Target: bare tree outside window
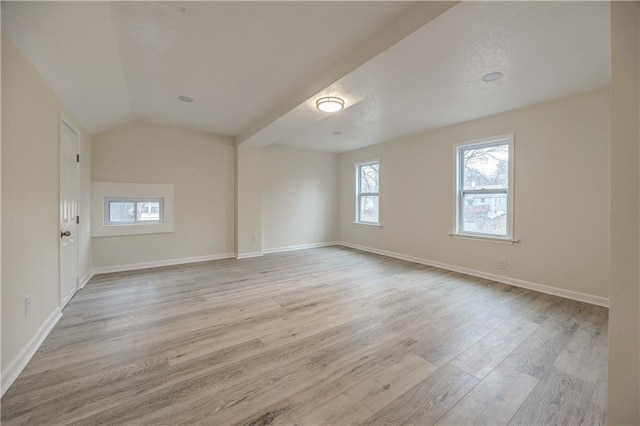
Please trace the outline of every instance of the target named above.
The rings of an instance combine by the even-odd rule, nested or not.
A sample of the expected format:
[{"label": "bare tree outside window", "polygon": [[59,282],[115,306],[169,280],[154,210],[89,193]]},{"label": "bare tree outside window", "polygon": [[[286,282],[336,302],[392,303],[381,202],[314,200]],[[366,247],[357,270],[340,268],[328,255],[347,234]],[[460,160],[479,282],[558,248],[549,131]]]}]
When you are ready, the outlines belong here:
[{"label": "bare tree outside window", "polygon": [[163,199],[123,199],[105,198],[105,225],[123,225],[143,223],[163,223]]},{"label": "bare tree outside window", "polygon": [[160,203],[156,201],[154,202],[137,202],[137,221],[160,221]]},{"label": "bare tree outside window", "polygon": [[109,202],[109,221],[114,222],[129,223],[134,222],[134,202]]},{"label": "bare tree outside window", "polygon": [[378,224],[379,220],[379,164],[377,161],[357,165],[357,222],[362,223]]},{"label": "bare tree outside window", "polygon": [[463,146],[458,148],[459,173],[458,204],[458,232],[501,237],[507,237],[509,233],[509,169],[510,143],[509,139],[474,145]]}]

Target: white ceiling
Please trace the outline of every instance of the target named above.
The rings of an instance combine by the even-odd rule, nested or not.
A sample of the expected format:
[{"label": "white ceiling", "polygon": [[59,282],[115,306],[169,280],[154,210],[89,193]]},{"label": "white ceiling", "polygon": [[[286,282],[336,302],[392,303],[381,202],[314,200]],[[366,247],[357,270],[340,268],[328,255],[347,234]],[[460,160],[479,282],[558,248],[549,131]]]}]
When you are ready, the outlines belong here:
[{"label": "white ceiling", "polygon": [[[610,81],[610,39],[608,2],[463,2],[442,13],[428,11],[430,5],[392,2],[18,2],[2,2],[2,30],[21,49],[60,98],[92,134],[133,119],[143,120],[236,136],[244,143],[259,146],[280,143],[333,152],[341,152],[415,133],[609,85]],[[348,109],[330,116],[315,110],[315,99],[324,93],[344,97]],[[481,75],[498,69],[506,75],[494,83],[480,82]],[[387,29],[393,43],[375,43]],[[191,96],[197,101],[187,104],[176,100],[179,95]],[[434,15],[418,22],[416,15],[426,10]],[[352,67],[347,66],[359,58],[366,58]]]},{"label": "white ceiling", "polygon": [[[235,136],[327,66],[361,43],[408,7],[405,2],[53,2],[2,2],[2,29],[25,54],[63,102],[73,111],[90,132],[97,132],[132,119],[145,120]],[[175,99],[181,95],[191,96],[196,102],[187,105]]]},{"label": "white ceiling", "polygon": [[[610,82],[610,31],[609,4],[604,2],[466,2],[457,5],[307,101],[248,139],[247,143],[263,146],[274,142],[325,151],[342,152],[545,101],[608,86]],[[333,114],[320,114],[315,107],[315,99],[324,94],[339,95],[347,100],[347,110]],[[490,83],[481,81],[482,76],[493,71],[501,71],[505,77]]]},{"label": "white ceiling", "polygon": [[25,55],[63,103],[69,108],[90,132],[100,131],[131,120],[132,114],[125,77],[122,68],[115,30],[111,19],[109,3],[100,2],[10,2],[2,1],[2,36],[8,36]]}]

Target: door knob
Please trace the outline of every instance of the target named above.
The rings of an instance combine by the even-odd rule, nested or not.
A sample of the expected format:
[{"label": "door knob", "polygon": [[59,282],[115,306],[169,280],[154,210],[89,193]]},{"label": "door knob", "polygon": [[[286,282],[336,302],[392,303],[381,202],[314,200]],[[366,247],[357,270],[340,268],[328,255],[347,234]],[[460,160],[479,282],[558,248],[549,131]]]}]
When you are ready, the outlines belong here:
[{"label": "door knob", "polygon": [[61,232],[61,238],[66,236],[67,237],[71,236],[71,232],[69,231],[63,231],[65,232]]}]

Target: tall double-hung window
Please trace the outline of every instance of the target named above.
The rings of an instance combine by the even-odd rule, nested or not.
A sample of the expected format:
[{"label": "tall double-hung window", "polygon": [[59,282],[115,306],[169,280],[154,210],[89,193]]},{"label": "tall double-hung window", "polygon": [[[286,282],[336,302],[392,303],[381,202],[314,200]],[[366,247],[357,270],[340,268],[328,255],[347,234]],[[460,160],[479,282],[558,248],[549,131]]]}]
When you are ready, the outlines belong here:
[{"label": "tall double-hung window", "polygon": [[457,176],[456,221],[456,227],[455,234],[503,239],[513,239],[513,135],[506,135],[477,142],[458,145],[456,149]]},{"label": "tall double-hung window", "polygon": [[356,201],[356,223],[374,225],[379,225],[379,160],[356,164],[356,190],[357,194]]}]

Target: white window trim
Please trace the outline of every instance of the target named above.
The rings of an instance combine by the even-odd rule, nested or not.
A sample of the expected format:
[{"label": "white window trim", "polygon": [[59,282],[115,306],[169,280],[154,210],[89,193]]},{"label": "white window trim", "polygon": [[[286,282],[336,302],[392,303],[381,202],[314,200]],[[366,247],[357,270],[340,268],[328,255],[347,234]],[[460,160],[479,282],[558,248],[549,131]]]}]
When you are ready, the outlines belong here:
[{"label": "white window trim", "polygon": [[368,227],[377,228],[382,228],[382,225],[379,223],[360,222],[353,222],[353,225]]},{"label": "white window trim", "polygon": [[[485,241],[511,244],[519,242],[514,236],[514,202],[515,196],[514,175],[515,153],[514,148],[515,136],[514,132],[506,134],[460,143],[454,145],[454,168],[455,172],[453,232],[449,233],[450,236],[465,239],[472,239]],[[507,235],[505,236],[468,232],[461,231],[461,222],[462,218],[460,212],[462,200],[462,193],[461,189],[462,181],[462,172],[460,154],[462,148],[466,148],[473,147],[477,148],[494,146],[503,144],[506,139],[509,149],[508,181],[507,198],[508,209],[507,220]],[[491,193],[500,192],[491,190],[485,193]],[[477,192],[482,193],[482,189]]]},{"label": "white window trim", "polygon": [[[371,227],[382,227],[381,222],[381,200],[380,191],[381,187],[380,174],[381,167],[379,159],[374,159],[370,160],[357,162],[355,164],[356,186],[355,184],[356,191],[355,196],[355,219],[353,223],[355,225],[361,225]],[[378,164],[378,193],[360,193],[360,168],[363,166],[370,165],[373,164]],[[378,222],[360,221],[360,196],[377,195],[378,199]]]},{"label": "white window trim", "polygon": [[[104,197],[104,213],[103,218],[105,226],[125,226],[146,225],[159,224],[164,223],[164,198],[134,197]],[[134,220],[131,222],[112,222],[110,219],[110,203],[114,202],[130,202],[134,204]],[[159,203],[159,220],[137,220],[137,204],[143,202],[152,202]]]},{"label": "white window trim", "polygon": [[[169,233],[174,231],[174,186],[170,184],[152,184],[109,182],[101,182],[93,181],[91,197],[91,237],[112,237],[116,236],[150,234]],[[134,199],[138,200],[163,199],[163,222],[146,223],[142,222],[123,224],[106,224],[105,199]]]}]

